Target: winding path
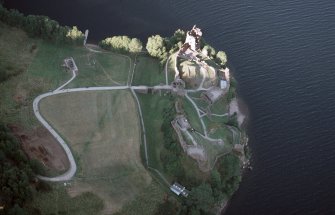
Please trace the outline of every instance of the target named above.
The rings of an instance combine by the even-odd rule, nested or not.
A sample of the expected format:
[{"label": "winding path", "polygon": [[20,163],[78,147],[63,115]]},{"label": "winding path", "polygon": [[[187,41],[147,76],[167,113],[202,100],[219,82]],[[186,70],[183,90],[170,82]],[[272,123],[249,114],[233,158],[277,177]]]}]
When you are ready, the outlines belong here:
[{"label": "winding path", "polygon": [[63,139],[62,138],[48,123],[42,116],[39,111],[39,104],[40,100],[46,97],[57,94],[61,92],[60,89],[61,89],[71,82],[76,76],[76,74],[74,70],[72,70],[72,75],[71,79],[64,84],[62,85],[54,91],[40,95],[34,99],[33,104],[33,110],[36,117],[47,130],[52,134],[62,147],[64,150],[69,160],[70,164],[70,168],[63,174],[59,176],[55,177],[47,177],[38,175],[39,178],[46,181],[52,181],[54,182],[59,181],[63,181],[71,179],[74,175],[76,171],[77,167],[73,156],[70,149]]},{"label": "winding path", "polygon": [[[70,167],[64,174],[54,177],[49,177],[38,175],[38,177],[42,180],[54,182],[66,181],[70,180],[75,175],[77,168],[73,155],[70,149],[64,140],[57,132],[43,117],[40,113],[39,108],[39,102],[46,97],[55,95],[60,94],[76,92],[91,91],[99,91],[118,90],[122,90],[129,89],[134,97],[138,106],[138,110],[142,129],[145,155],[145,160],[147,168],[152,170],[157,173],[168,186],[170,185],[167,180],[160,171],[156,169],[149,166],[149,162],[147,148],[147,143],[146,132],[140,103],[138,98],[134,90],[145,90],[150,88],[154,90],[171,90],[172,88],[168,83],[168,76],[167,71],[168,63],[172,55],[171,55],[166,63],[165,68],[165,77],[166,81],[165,85],[159,85],[151,87],[145,86],[132,86],[133,78],[136,66],[136,55],[133,66],[131,66],[131,57],[124,55],[120,55],[128,58],[130,62],[130,66],[127,81],[127,85],[123,86],[115,86],[93,87],[86,87],[67,89],[63,89],[76,78],[76,74],[75,70],[72,70],[72,76],[69,80],[59,87],[53,91],[42,94],[36,97],[33,102],[33,110],[36,117],[41,123],[52,135],[59,143],[64,150],[68,158],[70,163]],[[207,89],[199,88],[195,90],[187,90],[185,95],[187,99],[191,102],[195,109],[198,115],[204,132],[204,135],[198,132],[200,135],[208,140],[214,141],[214,139],[208,137],[206,125],[202,119],[200,114],[200,110],[194,101],[188,96],[187,92],[195,92]],[[93,49],[86,45],[85,47],[92,52],[99,53],[103,51]],[[177,68],[175,65],[175,69],[177,72]]]}]

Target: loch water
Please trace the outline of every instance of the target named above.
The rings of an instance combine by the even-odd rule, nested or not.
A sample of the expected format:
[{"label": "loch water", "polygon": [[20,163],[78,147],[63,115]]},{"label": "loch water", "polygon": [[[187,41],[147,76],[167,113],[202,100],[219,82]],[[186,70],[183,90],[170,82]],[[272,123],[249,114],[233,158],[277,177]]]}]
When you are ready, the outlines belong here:
[{"label": "loch water", "polygon": [[316,1],[312,0],[269,0],[265,1],[259,0],[214,0],[201,1],[191,0],[111,0],[47,0],[5,0],[5,6],[16,8],[27,14],[44,14],[68,26],[77,25],[81,30],[90,29],[89,42],[96,42],[110,35],[127,35],[140,38],[145,42],[147,37],[154,34],[169,36],[178,28],[189,29],[196,23],[203,31],[205,39],[217,49],[227,51],[231,68],[238,82],[238,93],[248,107],[250,113],[248,126],[249,142],[252,154],[251,163],[254,169],[245,173],[239,189],[233,197],[226,211],[226,215],[301,214],[335,214],[335,0]]}]

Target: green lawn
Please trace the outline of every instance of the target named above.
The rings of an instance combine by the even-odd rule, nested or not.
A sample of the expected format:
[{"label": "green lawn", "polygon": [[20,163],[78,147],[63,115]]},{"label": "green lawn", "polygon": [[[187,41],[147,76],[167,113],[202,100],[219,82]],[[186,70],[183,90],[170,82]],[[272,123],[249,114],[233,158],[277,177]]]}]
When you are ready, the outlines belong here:
[{"label": "green lawn", "polygon": [[[36,39],[29,38],[24,32],[17,29],[3,25],[0,29],[0,58],[2,63],[4,62],[1,56],[6,56],[6,61],[11,62],[16,66],[12,68],[20,67],[24,69],[22,72],[0,84],[0,94],[1,98],[0,105],[0,116],[1,122],[19,124],[26,128],[30,129],[35,127],[39,124],[32,111],[32,103],[34,98],[42,93],[47,92],[56,88],[71,77],[61,66],[64,58],[73,55],[80,55],[86,52],[87,49],[71,46],[55,44]],[[37,46],[32,52],[30,51],[32,46]]]},{"label": "green lawn", "polygon": [[137,94],[140,102],[146,131],[147,142],[147,146],[149,161],[149,166],[150,166],[159,170],[162,171],[163,169],[162,163],[160,161],[160,152],[163,147],[163,142],[164,140],[163,133],[161,130],[161,126],[163,122],[162,115],[163,109],[171,104],[171,102],[168,96],[163,96],[147,94]]},{"label": "green lawn", "polygon": [[67,189],[70,194],[74,196],[79,195],[83,192],[91,192],[103,199],[105,205],[104,212],[107,213],[115,212],[121,209],[124,204],[133,200],[146,187],[150,184],[152,179],[142,163],[140,156],[140,127],[136,104],[131,94],[128,90],[121,90],[117,91],[101,91],[81,92],[56,95],[43,99],[40,104],[40,112],[60,134],[64,137],[76,156],[76,160],[79,167],[71,186]]},{"label": "green lawn", "polygon": [[36,53],[35,45],[36,40],[29,38],[25,32],[19,29],[12,27],[10,27],[0,22],[0,82],[7,80],[11,77],[19,74],[24,72],[30,64]]},{"label": "green lawn", "polygon": [[110,52],[94,53],[87,53],[83,55],[78,55],[74,57],[74,59],[79,70],[78,74],[75,80],[66,87],[69,88],[80,87],[99,86],[107,86],[126,85],[130,71],[131,59],[126,56],[115,54]]},{"label": "green lawn", "polygon": [[142,55],[141,55],[136,58],[137,60],[135,71],[132,84],[133,86],[142,85],[153,86],[161,84],[165,84],[165,74],[162,67],[160,65],[159,61],[156,59],[148,56]]},{"label": "green lawn", "polygon": [[176,54],[173,54],[170,58],[168,62],[167,61],[168,66],[167,64],[168,78],[168,84],[169,84],[174,80],[175,76],[175,70],[176,58]]},{"label": "green lawn", "polygon": [[212,105],[210,107],[211,112],[214,114],[224,114],[228,112],[228,107],[229,103],[228,105],[226,97],[228,95],[225,95],[225,97],[221,98]]},{"label": "green lawn", "polygon": [[200,121],[199,117],[195,108],[192,104],[188,99],[184,98],[182,101],[183,103],[183,107],[188,120],[189,120],[190,125],[197,131],[202,133],[204,132]]}]

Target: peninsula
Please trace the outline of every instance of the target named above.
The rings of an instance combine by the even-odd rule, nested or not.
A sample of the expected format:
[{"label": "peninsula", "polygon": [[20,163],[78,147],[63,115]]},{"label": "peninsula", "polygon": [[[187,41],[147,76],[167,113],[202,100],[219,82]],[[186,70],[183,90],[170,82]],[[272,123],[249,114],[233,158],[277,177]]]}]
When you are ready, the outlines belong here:
[{"label": "peninsula", "polygon": [[[221,210],[239,186],[242,169],[248,165],[247,137],[244,126],[244,115],[240,112],[236,92],[236,82],[228,68],[226,52],[216,50],[204,41],[201,29],[196,26],[187,31],[178,29],[171,37],[164,38],[159,35],[150,36],[144,48],[140,39],[124,36],[112,36],[101,41],[99,45],[87,44],[88,31],[84,34],[76,27],[61,26],[55,21],[43,16],[25,16],[14,10],[8,10],[0,6],[0,54],[2,67],[0,90],[1,98],[0,117],[4,132],[14,136],[20,145],[34,174],[29,175],[29,183],[32,188],[41,187],[28,198],[14,204],[15,196],[0,193],[0,210],[10,211],[18,208],[39,214],[197,214],[215,214]],[[9,190],[14,189],[10,184],[4,184]]]}]

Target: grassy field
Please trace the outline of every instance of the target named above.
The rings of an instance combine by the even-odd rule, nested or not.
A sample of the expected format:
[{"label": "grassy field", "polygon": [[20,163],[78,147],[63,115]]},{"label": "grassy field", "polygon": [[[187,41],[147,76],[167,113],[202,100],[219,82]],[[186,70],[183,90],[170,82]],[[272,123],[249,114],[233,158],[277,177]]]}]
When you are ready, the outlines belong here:
[{"label": "grassy field", "polygon": [[8,26],[0,22],[0,82],[6,80],[11,77],[19,74],[24,72],[27,68],[31,62],[33,58],[36,53],[35,44],[36,41],[28,37],[24,31],[14,28]]},{"label": "grassy field", "polygon": [[84,55],[78,55],[73,58],[78,66],[79,72],[75,80],[68,85],[67,88],[81,87],[98,86],[110,86],[125,85],[127,84],[128,76],[130,71],[131,59],[126,56],[115,54],[110,52],[96,53],[92,53],[87,51]]},{"label": "grassy field", "polygon": [[184,112],[185,110],[185,115],[186,115],[188,120],[189,120],[190,125],[197,131],[201,132],[202,133],[204,132],[202,127],[201,124],[199,117],[195,108],[192,104],[188,99],[184,98],[182,101]]},{"label": "grassy field", "polygon": [[[86,49],[77,47],[53,44],[51,43],[29,38],[24,31],[1,24],[0,33],[0,64],[3,65],[9,62],[13,68],[21,68],[22,71],[4,82],[0,83],[0,94],[1,98],[0,105],[0,120],[6,123],[20,124],[26,129],[32,129],[39,125],[39,124],[32,111],[32,102],[34,98],[40,94],[54,89],[71,77],[61,66],[63,59],[69,56],[79,56],[87,52]],[[33,45],[35,48],[32,50]]]},{"label": "grassy field", "polygon": [[161,68],[158,60],[144,55],[141,55],[137,57],[137,61],[134,75],[132,85],[136,86],[137,85],[142,85],[153,86],[158,85],[162,83],[165,84],[165,74],[163,70],[163,68]]},{"label": "grassy field", "polygon": [[170,192],[165,186],[165,190],[163,186],[156,181],[153,181],[150,185],[141,191],[139,195],[136,196],[134,200],[126,204],[119,213],[116,213],[116,215],[126,214],[129,215],[146,215],[155,214],[155,213],[157,209],[158,205],[164,201],[164,197],[167,193],[171,193]]},{"label": "grassy field", "polygon": [[75,196],[79,195],[83,192],[91,192],[103,199],[105,205],[104,212],[108,213],[118,211],[126,203],[134,199],[144,189],[151,184],[151,177],[145,169],[142,164],[140,156],[140,132],[139,121],[135,104],[130,92],[126,90],[122,91],[82,92],[52,96],[41,101],[40,106],[40,110],[43,115],[58,131],[67,141],[76,155],[79,168],[74,180],[71,185],[67,190],[71,196]]},{"label": "grassy field", "polygon": [[171,104],[171,102],[168,96],[164,96],[145,94],[137,94],[141,105],[143,117],[144,122],[147,133],[146,138],[147,136],[147,145],[149,161],[149,166],[150,166],[159,170],[163,170],[162,164],[161,164],[159,156],[161,151],[163,147],[163,133],[161,130],[161,126],[163,122],[162,115],[163,109]]},{"label": "grassy field", "polygon": [[39,193],[35,198],[32,204],[33,207],[39,208],[42,214],[64,214],[85,215],[98,214],[103,209],[104,205],[103,201],[96,195],[91,192],[86,192],[79,195],[73,198],[67,193],[66,188],[62,184],[58,184],[53,186],[53,190],[50,192]]},{"label": "grassy field", "polygon": [[[107,52],[101,53],[91,53],[83,47],[78,47],[67,45],[56,44],[49,42],[30,38],[21,30],[0,23],[0,72],[12,75],[9,79],[4,82],[0,83],[0,94],[1,98],[0,105],[0,120],[5,123],[20,124],[26,129],[32,129],[39,125],[32,111],[32,102],[35,97],[41,94],[55,89],[68,80],[71,76],[62,66],[64,58],[71,56],[74,57],[80,71],[76,79],[67,87],[105,86],[111,86],[121,84],[126,84],[130,68],[130,61],[127,57]],[[94,66],[92,62],[96,62]]]},{"label": "grassy field", "polygon": [[175,76],[175,72],[176,56],[177,54],[176,53],[172,55],[167,63],[168,79],[169,84],[174,80]]}]

